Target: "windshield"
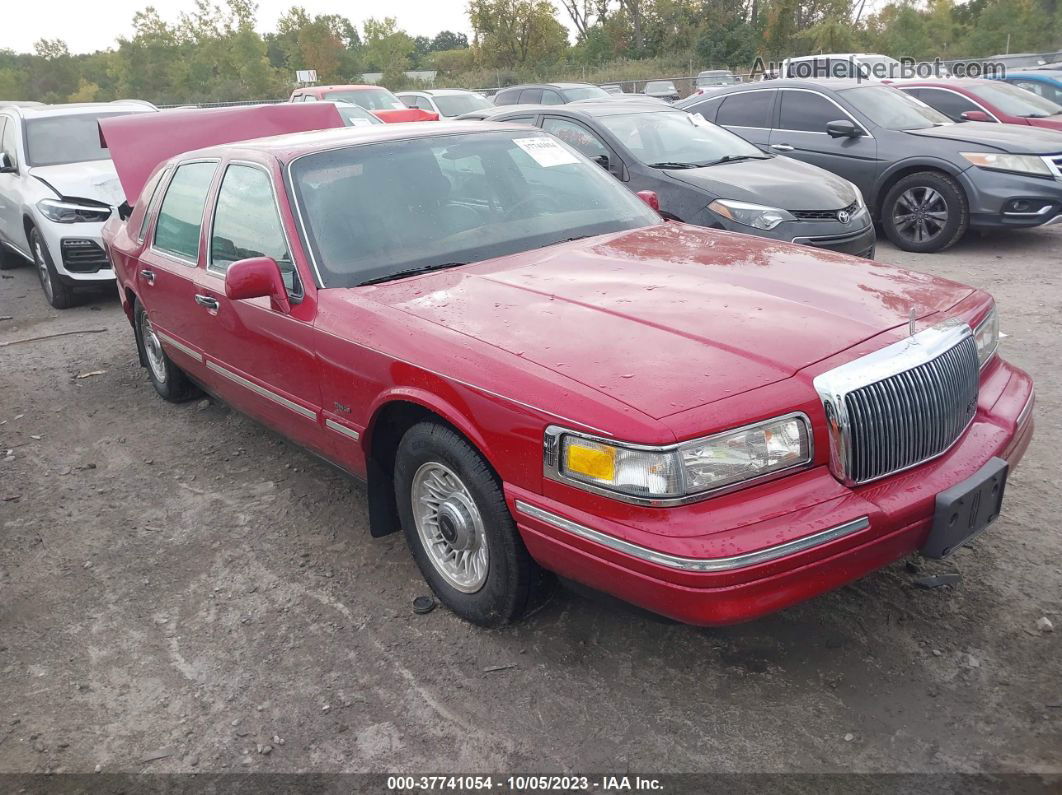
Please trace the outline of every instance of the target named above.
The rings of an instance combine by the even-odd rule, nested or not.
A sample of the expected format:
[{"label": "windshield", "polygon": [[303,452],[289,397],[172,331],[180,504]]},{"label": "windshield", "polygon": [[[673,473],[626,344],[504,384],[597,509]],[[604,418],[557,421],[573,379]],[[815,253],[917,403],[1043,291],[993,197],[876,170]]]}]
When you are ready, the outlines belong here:
[{"label": "windshield", "polygon": [[764,152],[733,133],[688,113],[663,110],[652,112],[602,116],[597,120],[645,164],[666,164],[678,167],[696,167],[717,163],[725,159],[766,158]]},{"label": "windshield", "polygon": [[675,87],[673,83],[669,81],[650,81],[646,86],[645,91],[664,91],[671,92],[675,91]]},{"label": "windshield", "polygon": [[474,93],[466,93],[468,94],[437,95],[432,98],[443,116],[457,116],[469,112],[486,108],[492,107],[492,103],[484,97]]},{"label": "windshield", "polygon": [[847,89],[837,92],[853,106],[876,124],[884,128],[898,131],[924,129],[952,122],[948,117],[901,91],[888,86],[878,85]]},{"label": "windshield", "polygon": [[540,130],[465,133],[359,145],[298,157],[291,166],[292,188],[306,225],[306,234],[325,287],[349,287],[413,270],[480,261],[530,250],[574,238],[609,233],[658,224],[659,217],[600,167]]},{"label": "windshield", "polygon": [[697,87],[730,85],[738,83],[735,78],[731,73],[720,73],[718,74],[702,75],[697,77],[696,83]]},{"label": "windshield", "polygon": [[345,103],[337,103],[336,107],[346,126],[365,126],[375,124],[384,124],[381,120],[370,112],[359,106]]},{"label": "windshield", "polygon": [[569,102],[586,99],[590,99],[609,98],[609,93],[600,88],[595,86],[584,86],[586,87],[569,88],[565,88],[562,92],[566,100]]},{"label": "windshield", "polygon": [[128,113],[91,113],[41,117],[26,120],[26,145],[28,166],[45,166],[104,160],[110,159],[110,152],[101,146],[98,119],[129,114]]},{"label": "windshield", "polygon": [[1042,118],[1062,114],[1062,106],[1046,98],[1021,88],[1002,82],[996,82],[986,85],[980,85],[970,88],[971,93],[994,105],[1002,112],[1009,115],[1030,118]]},{"label": "windshield", "polygon": [[405,105],[387,89],[381,88],[328,92],[324,97],[329,100],[349,102],[360,106],[368,110],[383,110],[406,109]]}]

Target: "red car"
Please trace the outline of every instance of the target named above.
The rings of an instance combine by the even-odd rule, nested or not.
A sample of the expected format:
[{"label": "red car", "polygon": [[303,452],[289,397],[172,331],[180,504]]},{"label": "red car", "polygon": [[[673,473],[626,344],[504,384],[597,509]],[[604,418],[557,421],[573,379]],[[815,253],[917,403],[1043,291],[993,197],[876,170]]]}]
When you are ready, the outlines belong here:
[{"label": "red car", "polygon": [[437,113],[430,112],[415,108],[409,108],[390,91],[384,87],[372,85],[334,85],[330,86],[315,86],[296,89],[289,98],[289,102],[309,102],[323,100],[349,102],[357,105],[371,112],[386,123],[436,121],[440,118]]},{"label": "red car", "polygon": [[[1008,467],[1018,463],[1032,436],[1032,380],[997,354],[998,325],[992,297],[972,287],[831,252],[660,220],[659,215],[591,161],[539,130],[517,125],[442,122],[436,125],[347,128],[213,146],[172,157],[153,170],[127,220],[110,220],[103,233],[141,359],[157,392],[168,401],[188,400],[201,387],[366,481],[372,536],[402,530],[422,573],[442,602],[470,621],[495,627],[525,613],[554,572],[685,622],[712,625],[751,619],[847,583],[913,552],[942,557],[988,526],[998,514]],[[134,116],[101,123],[119,171],[128,171],[152,129]]]},{"label": "red car", "polygon": [[1004,123],[1048,128],[1062,131],[1062,106],[1037,94],[999,80],[967,79],[949,79],[945,80],[916,80],[891,83],[893,86],[913,96],[957,122],[970,121]]}]

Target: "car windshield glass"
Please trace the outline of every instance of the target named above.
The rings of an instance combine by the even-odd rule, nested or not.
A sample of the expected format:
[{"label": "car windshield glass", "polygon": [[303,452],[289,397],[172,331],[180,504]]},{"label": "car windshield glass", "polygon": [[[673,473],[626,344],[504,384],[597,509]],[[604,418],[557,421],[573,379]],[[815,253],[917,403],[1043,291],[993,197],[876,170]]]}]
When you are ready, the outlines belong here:
[{"label": "car windshield glass", "polygon": [[433,97],[435,104],[444,116],[455,116],[493,106],[488,100],[477,94],[470,93],[466,94],[438,95]]},{"label": "car windshield glass", "polygon": [[509,255],[576,238],[643,227],[659,223],[659,217],[604,170],[554,138],[539,131],[512,130],[443,135],[359,145],[301,156],[291,164],[291,181],[313,255],[325,287],[349,287],[402,274]]},{"label": "car windshield glass", "polygon": [[26,120],[27,163],[31,166],[44,166],[103,160],[110,159],[109,151],[101,146],[98,119],[128,114],[122,113],[88,113],[57,116],[47,116]]},{"label": "car windshield glass", "polygon": [[346,126],[364,126],[384,123],[370,112],[359,106],[342,103],[337,103],[336,107]]},{"label": "car windshield glass", "polygon": [[406,109],[405,105],[387,89],[379,88],[328,92],[324,97],[329,100],[349,102],[360,106],[368,110],[383,110]]},{"label": "car windshield glass", "polygon": [[646,91],[675,91],[675,87],[673,83],[669,81],[652,81],[646,84]]},{"label": "car windshield glass", "polygon": [[719,86],[736,84],[736,80],[732,74],[715,74],[711,75],[700,75],[696,80],[697,87],[712,86]]},{"label": "car windshield glass", "polygon": [[1046,98],[1024,89],[1002,82],[995,82],[985,85],[978,85],[970,89],[973,94],[994,105],[1003,113],[1013,116],[1032,118],[1042,118],[1062,114],[1062,106]]},{"label": "car windshield glass", "polygon": [[688,113],[663,110],[652,112],[602,116],[598,121],[645,164],[680,163],[687,167],[713,164],[725,159],[756,157],[765,158],[764,152],[733,133]]},{"label": "car windshield glass", "polygon": [[877,125],[892,130],[907,130],[924,129],[935,126],[952,123],[948,117],[899,90],[886,86],[865,86],[839,91],[840,95]]},{"label": "car windshield glass", "polygon": [[602,89],[595,86],[584,86],[586,87],[568,88],[562,90],[566,101],[570,102],[585,99],[608,98],[610,94]]}]

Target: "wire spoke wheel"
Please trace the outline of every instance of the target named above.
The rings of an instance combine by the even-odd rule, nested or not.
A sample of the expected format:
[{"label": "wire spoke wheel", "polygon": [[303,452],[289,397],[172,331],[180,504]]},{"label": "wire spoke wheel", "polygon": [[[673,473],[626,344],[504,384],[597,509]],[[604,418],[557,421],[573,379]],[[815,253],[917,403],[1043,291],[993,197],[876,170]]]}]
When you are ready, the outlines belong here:
[{"label": "wire spoke wheel", "polygon": [[432,565],[452,587],[463,593],[474,593],[480,590],[486,582],[489,564],[488,549],[483,519],[468,489],[454,471],[437,461],[430,461],[420,466],[414,475],[411,486],[411,499],[417,533]]}]

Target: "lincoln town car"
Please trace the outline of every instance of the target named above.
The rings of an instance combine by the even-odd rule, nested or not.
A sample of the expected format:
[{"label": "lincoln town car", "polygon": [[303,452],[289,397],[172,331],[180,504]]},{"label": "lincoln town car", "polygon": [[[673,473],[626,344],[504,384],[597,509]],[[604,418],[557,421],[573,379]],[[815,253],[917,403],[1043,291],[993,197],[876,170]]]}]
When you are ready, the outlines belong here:
[{"label": "lincoln town car", "polygon": [[[176,403],[205,390],[365,481],[371,535],[402,532],[421,572],[440,601],[468,621],[495,627],[526,614],[557,575],[684,622],[711,626],[751,619],[833,589],[913,553],[943,558],[987,528],[1000,513],[1009,468],[1020,460],[1032,435],[1033,384],[998,352],[999,322],[992,297],[976,288],[828,251],[669,221],[576,150],[537,128],[484,122],[387,125],[284,134],[215,145],[206,134],[197,149],[145,163],[150,124],[131,116],[101,123],[133,211],[109,221],[103,233],[140,358],[158,395]],[[167,127],[196,124],[191,116],[167,118]]]}]

